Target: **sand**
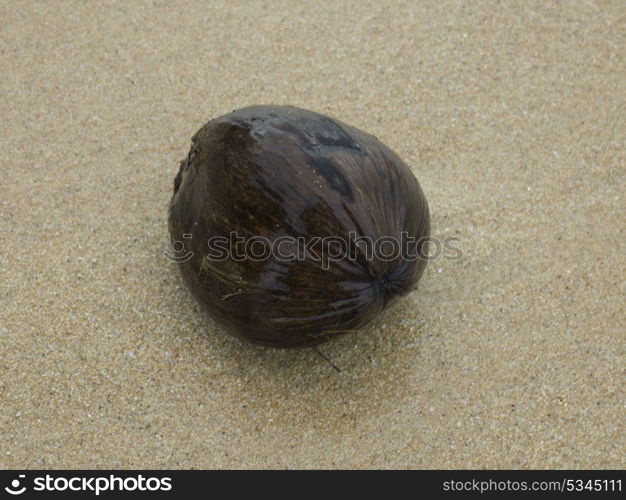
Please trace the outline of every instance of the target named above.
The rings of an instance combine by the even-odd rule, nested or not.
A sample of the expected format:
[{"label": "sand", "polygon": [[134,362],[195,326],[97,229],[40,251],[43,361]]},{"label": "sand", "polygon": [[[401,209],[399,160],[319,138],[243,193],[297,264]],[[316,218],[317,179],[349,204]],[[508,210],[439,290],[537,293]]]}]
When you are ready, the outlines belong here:
[{"label": "sand", "polygon": [[[625,333],[626,7],[623,1],[519,2],[170,2],[0,1],[0,150],[2,198],[0,205],[0,467],[5,468],[346,468],[528,468],[626,467]],[[254,103],[291,104],[329,114],[377,135],[410,164],[429,199],[434,237],[459,237],[462,259],[431,261],[418,290],[357,335],[343,337],[322,348],[343,371],[339,374],[311,350],[282,351],[250,346],[225,335],[195,303],[174,265],[162,256],[168,242],[167,209],[175,174],[196,130],[211,117]]]}]

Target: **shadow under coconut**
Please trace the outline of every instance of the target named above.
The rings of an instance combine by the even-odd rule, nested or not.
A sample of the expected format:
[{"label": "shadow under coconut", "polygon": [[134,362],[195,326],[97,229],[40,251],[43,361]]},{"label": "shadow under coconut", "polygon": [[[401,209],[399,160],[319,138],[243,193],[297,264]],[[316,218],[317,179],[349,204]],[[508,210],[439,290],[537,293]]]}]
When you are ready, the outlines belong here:
[{"label": "shadow under coconut", "polygon": [[[207,352],[188,352],[200,366],[209,359],[219,359],[219,367],[198,370],[196,381],[217,386],[223,404],[248,417],[251,432],[258,432],[263,425],[297,427],[308,429],[349,426],[382,412],[393,410],[393,404],[415,390],[412,386],[420,354],[420,340],[424,323],[423,313],[417,309],[420,291],[416,291],[385,310],[360,332],[341,335],[321,345],[317,348],[340,369],[340,374],[312,348],[290,349],[275,349],[251,344],[232,337],[220,328],[205,310],[197,307],[197,322],[203,326],[201,335]],[[195,305],[195,299],[187,291],[187,301]]]}]

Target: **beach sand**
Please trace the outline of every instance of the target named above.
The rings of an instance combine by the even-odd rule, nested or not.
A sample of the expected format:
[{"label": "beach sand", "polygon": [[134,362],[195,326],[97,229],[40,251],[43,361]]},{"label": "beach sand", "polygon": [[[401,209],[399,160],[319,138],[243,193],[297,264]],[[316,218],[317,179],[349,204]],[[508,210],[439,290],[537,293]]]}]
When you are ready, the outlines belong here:
[{"label": "beach sand", "polygon": [[[0,1],[0,150],[2,198],[0,205],[0,468],[162,468],[291,467],[531,468],[626,467],[625,338],[626,6],[623,1],[540,2],[292,2],[74,1],[26,2]],[[224,334],[193,300],[174,265],[162,256],[168,245],[167,212],[174,177],[197,129],[211,118],[249,104],[290,104],[325,113],[372,133],[395,150],[412,167],[430,203],[433,237],[459,237],[462,259],[431,261],[417,291],[375,320],[366,331],[330,342],[321,348],[343,371],[338,374],[312,350],[274,350],[247,345]]]}]

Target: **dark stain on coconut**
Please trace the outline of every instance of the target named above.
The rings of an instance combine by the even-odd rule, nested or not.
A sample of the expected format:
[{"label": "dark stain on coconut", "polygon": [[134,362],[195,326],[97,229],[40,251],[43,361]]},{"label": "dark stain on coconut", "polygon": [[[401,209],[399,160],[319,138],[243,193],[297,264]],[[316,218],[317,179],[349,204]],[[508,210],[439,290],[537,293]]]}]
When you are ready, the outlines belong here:
[{"label": "dark stain on coconut", "polygon": [[[427,202],[414,175],[396,154],[370,134],[320,114],[290,106],[252,106],[210,121],[194,135],[189,156],[182,162],[174,183],[174,193],[170,206],[169,229],[173,242],[184,240],[192,258],[180,264],[182,274],[197,299],[227,331],[252,342],[275,347],[312,346],[344,333],[360,329],[390,303],[414,289],[423,272],[426,261],[426,241],[429,235],[429,214]],[[412,248],[412,260],[397,256],[391,259],[372,258],[356,244],[350,247],[350,258],[320,262],[319,255],[330,250],[334,238],[347,242],[368,238],[374,242],[383,237],[401,241],[403,232],[418,241]],[[233,233],[246,239],[261,238],[270,243],[284,242],[280,256],[268,255],[261,259],[239,258],[232,241]],[[210,254],[209,240],[217,237],[228,240],[227,251],[217,259]],[[310,255],[298,248],[290,254],[288,242],[299,239],[310,243]],[[284,259],[285,253],[298,258]]]}]

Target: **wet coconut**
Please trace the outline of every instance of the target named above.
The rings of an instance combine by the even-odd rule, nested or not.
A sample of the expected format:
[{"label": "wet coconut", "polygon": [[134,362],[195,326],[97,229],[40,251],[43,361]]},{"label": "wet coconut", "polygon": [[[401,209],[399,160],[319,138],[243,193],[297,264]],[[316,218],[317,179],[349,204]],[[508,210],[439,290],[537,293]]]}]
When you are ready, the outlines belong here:
[{"label": "wet coconut", "polygon": [[414,289],[425,268],[426,239],[429,235],[429,214],[427,202],[413,173],[395,153],[371,135],[324,115],[289,106],[250,106],[208,122],[193,136],[191,149],[176,178],[170,208],[169,228],[173,244],[185,247],[185,257],[180,264],[183,275],[195,296],[227,331],[249,341],[275,347],[313,346],[340,334],[358,330],[394,300]]}]

